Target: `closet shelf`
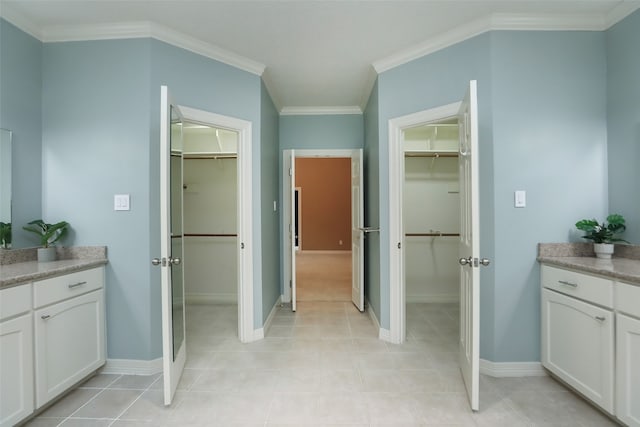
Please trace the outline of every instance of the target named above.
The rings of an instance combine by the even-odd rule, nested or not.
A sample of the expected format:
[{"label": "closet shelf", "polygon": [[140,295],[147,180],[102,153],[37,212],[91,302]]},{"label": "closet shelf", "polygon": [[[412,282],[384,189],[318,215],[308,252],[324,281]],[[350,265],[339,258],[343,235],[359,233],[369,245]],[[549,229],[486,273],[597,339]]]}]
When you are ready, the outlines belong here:
[{"label": "closet shelf", "polygon": [[237,234],[229,233],[185,233],[184,236],[187,237],[237,237]]},{"label": "closet shelf", "polygon": [[183,154],[183,158],[188,160],[199,159],[237,159],[237,153],[233,152],[185,152]]},{"label": "closet shelf", "polygon": [[432,232],[428,233],[406,233],[405,236],[408,237],[457,237],[461,235],[458,233],[447,233],[435,232]]},{"label": "closet shelf", "polygon": [[436,151],[426,150],[408,150],[404,153],[406,157],[422,157],[435,158],[446,157],[451,158],[458,157],[458,151],[448,150],[440,150]]}]

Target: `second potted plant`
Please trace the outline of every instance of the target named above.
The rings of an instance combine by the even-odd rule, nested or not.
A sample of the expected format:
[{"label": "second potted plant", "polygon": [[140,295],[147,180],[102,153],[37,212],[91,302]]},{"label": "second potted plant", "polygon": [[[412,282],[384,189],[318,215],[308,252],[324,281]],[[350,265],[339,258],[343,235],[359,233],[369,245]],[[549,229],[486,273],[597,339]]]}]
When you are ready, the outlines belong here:
[{"label": "second potted plant", "polygon": [[625,219],[620,214],[610,214],[606,219],[606,221],[601,224],[595,219],[588,220],[584,219],[579,221],[575,224],[576,228],[586,233],[583,238],[594,241],[594,250],[596,257],[604,259],[610,259],[614,251],[614,242],[621,242],[630,243],[625,240],[616,236],[626,230]]},{"label": "second potted plant", "polygon": [[23,227],[24,230],[37,234],[40,238],[41,248],[38,248],[38,261],[41,262],[56,261],[56,251],[54,246],[51,246],[63,237],[66,233],[69,225],[66,221],[62,221],[55,224],[47,224],[41,219],[28,222],[28,225]]}]

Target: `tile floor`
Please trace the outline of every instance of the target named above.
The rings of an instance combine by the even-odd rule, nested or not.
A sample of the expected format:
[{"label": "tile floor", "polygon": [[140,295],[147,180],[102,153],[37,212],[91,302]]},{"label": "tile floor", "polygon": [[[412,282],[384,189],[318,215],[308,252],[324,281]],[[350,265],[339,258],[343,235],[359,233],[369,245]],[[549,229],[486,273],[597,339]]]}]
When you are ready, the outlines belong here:
[{"label": "tile floor", "polygon": [[265,340],[244,345],[236,339],[236,305],[187,306],[187,328],[188,362],[173,405],[165,408],[162,403],[162,379],[160,375],[147,376],[96,375],[29,423],[33,426],[310,426],[466,426],[508,427],[527,426],[606,426],[614,424],[582,400],[548,377],[498,379],[483,376],[481,380],[481,410],[476,413],[470,412],[456,361],[457,307],[450,305],[420,304],[408,306],[408,341],[402,345],[392,345],[377,339],[375,328],[366,314],[358,313],[350,303],[315,303],[301,302],[295,315],[286,307],[280,307]]},{"label": "tile floor", "polygon": [[351,300],[351,276],[352,262],[351,251],[298,251],[296,257],[297,301],[340,301],[347,302]]}]

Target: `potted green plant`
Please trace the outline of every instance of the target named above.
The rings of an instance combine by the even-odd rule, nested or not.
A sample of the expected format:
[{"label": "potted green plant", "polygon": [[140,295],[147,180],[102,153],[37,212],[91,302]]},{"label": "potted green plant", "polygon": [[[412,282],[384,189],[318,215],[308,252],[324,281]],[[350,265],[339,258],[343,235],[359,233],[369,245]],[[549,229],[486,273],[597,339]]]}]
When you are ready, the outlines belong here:
[{"label": "potted green plant", "polygon": [[0,248],[7,249],[11,247],[12,236],[12,232],[11,223],[0,222]]},{"label": "potted green plant", "polygon": [[30,221],[23,229],[38,235],[40,239],[41,248],[38,248],[38,261],[41,262],[54,261],[56,258],[56,254],[55,247],[52,246],[59,240],[66,235],[69,224],[65,221],[62,221],[55,224],[50,224],[46,223],[41,219]]},{"label": "potted green plant", "polygon": [[616,214],[611,214],[607,217],[605,222],[601,223],[594,219],[584,219],[579,221],[575,224],[576,228],[586,233],[583,238],[594,241],[594,251],[598,258],[610,259],[614,249],[614,242],[621,242],[629,243],[629,242],[616,236],[626,230],[625,220],[622,215]]}]

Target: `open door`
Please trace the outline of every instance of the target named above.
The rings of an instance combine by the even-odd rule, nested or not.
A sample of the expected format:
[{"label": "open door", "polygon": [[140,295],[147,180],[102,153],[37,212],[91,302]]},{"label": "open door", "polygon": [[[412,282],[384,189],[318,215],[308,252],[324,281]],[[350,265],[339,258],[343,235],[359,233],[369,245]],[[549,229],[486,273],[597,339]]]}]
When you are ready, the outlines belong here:
[{"label": "open door", "polygon": [[183,271],[182,265],[183,255],[183,218],[182,123],[182,119],[179,109],[171,103],[167,86],[161,86],[160,179],[161,251],[160,258],[153,258],[152,263],[161,268],[162,315],[164,395],[164,405],[170,405],[183,371],[186,359],[185,332],[185,307]]},{"label": "open door", "polygon": [[291,150],[288,157],[289,167],[288,205],[290,222],[289,225],[289,251],[288,251],[290,258],[290,279],[291,303],[292,311],[295,312],[297,308],[296,293],[296,258],[295,219],[297,214],[296,209],[296,202],[295,195],[296,191],[295,170],[295,150]]},{"label": "open door", "polygon": [[351,225],[352,231],[351,235],[352,245],[352,301],[359,311],[363,312],[365,308],[364,303],[364,225],[363,202],[363,192],[362,179],[363,161],[362,148],[355,151],[351,158],[351,210],[352,216]]},{"label": "open door", "polygon": [[466,95],[459,110],[458,119],[460,128],[459,135],[459,174],[461,214],[460,235],[460,339],[459,362],[470,403],[471,409],[475,411],[479,410],[479,309],[480,285],[479,264],[488,265],[488,260],[479,261],[479,250],[480,246],[479,231],[478,162],[478,124],[477,101],[477,81],[471,81]]}]

